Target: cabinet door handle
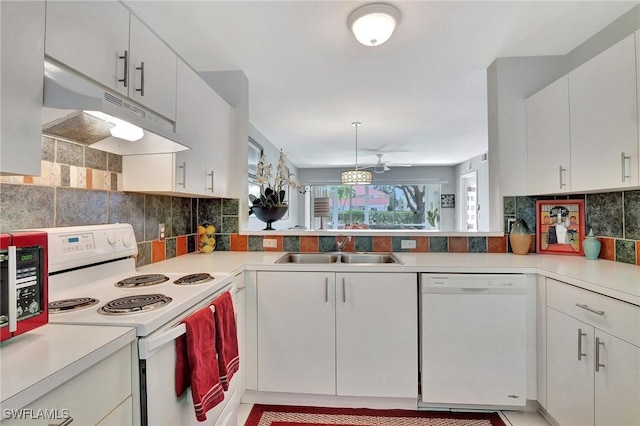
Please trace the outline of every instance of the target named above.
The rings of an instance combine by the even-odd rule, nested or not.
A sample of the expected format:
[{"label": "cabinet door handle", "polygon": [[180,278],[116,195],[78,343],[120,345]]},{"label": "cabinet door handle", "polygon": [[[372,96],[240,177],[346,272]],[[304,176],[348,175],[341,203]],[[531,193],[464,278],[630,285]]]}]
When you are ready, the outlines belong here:
[{"label": "cabinet door handle", "polygon": [[560,189],[561,189],[566,186],[566,182],[565,184],[563,177],[565,172],[566,172],[566,168],[563,168],[561,164],[559,167],[559,185]]},{"label": "cabinet door handle", "polygon": [[596,337],[595,342],[595,370],[597,373],[600,369],[605,367],[605,364],[601,363],[600,362],[600,346],[605,346],[605,343],[600,340],[600,338]]},{"label": "cabinet door handle", "polygon": [[329,292],[328,279],[329,281],[328,277],[325,277],[325,302],[328,302],[329,300],[328,294]]},{"label": "cabinet door handle", "polygon": [[125,88],[128,87],[128,81],[129,67],[128,63],[129,61],[128,52],[126,49],[123,56],[119,56],[119,59],[123,59],[124,61],[123,78],[117,81],[122,82]]},{"label": "cabinet door handle", "polygon": [[601,316],[605,314],[605,312],[603,311],[597,310],[588,306],[589,305],[584,304],[580,304],[576,303],[575,305],[581,308]]},{"label": "cabinet door handle", "polygon": [[137,68],[135,69],[140,71],[140,88],[136,89],[134,89],[138,92],[140,92],[140,96],[144,96],[144,62],[140,62],[140,67],[135,67]]},{"label": "cabinet door handle", "polygon": [[621,169],[622,173],[621,178],[622,176],[622,182],[625,182],[627,178],[630,178],[630,176],[626,171],[626,160],[631,160],[631,156],[627,156],[625,152],[621,152]]},{"label": "cabinet door handle", "polygon": [[182,169],[182,175],[183,173],[182,180],[184,180],[180,183],[179,181],[178,185],[179,185],[186,189],[186,162],[183,162],[181,166],[180,164],[177,168]]},{"label": "cabinet door handle", "polygon": [[580,361],[584,355],[585,358],[587,355],[586,353],[582,353],[582,337],[587,335],[586,334],[585,332],[584,334],[580,328],[578,330],[578,360]]},{"label": "cabinet door handle", "polygon": [[206,189],[210,190],[211,193],[214,193],[214,172],[212,169],[210,174],[209,172],[207,175],[208,176],[210,176],[211,180],[211,187]]},{"label": "cabinet door handle", "polygon": [[50,424],[47,426],[67,426],[73,422],[73,418],[71,417],[69,417],[65,419],[60,423],[58,424]]},{"label": "cabinet door handle", "polygon": [[346,287],[345,278],[342,278],[342,295],[343,303],[346,303]]}]

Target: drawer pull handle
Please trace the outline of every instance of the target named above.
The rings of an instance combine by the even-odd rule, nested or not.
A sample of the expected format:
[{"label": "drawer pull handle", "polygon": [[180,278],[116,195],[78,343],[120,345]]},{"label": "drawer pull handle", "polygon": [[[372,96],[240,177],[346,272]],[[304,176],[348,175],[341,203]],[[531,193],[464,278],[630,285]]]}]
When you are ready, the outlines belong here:
[{"label": "drawer pull handle", "polygon": [[343,278],[342,281],[342,295],[343,303],[346,303],[346,287],[345,278]]},{"label": "drawer pull handle", "polygon": [[603,311],[597,310],[588,306],[589,305],[584,304],[580,304],[576,303],[576,306],[601,316],[605,314],[605,312]]},{"label": "drawer pull handle", "polygon": [[579,328],[578,331],[578,361],[580,361],[584,355],[585,358],[587,355],[586,353],[582,353],[582,337],[587,335],[587,334],[582,332],[582,329]]},{"label": "drawer pull handle", "polygon": [[596,357],[595,358],[595,370],[597,373],[600,369],[605,367],[605,364],[600,363],[600,346],[605,346],[605,343],[600,340],[600,338],[596,337],[596,344],[595,348],[596,354],[595,352]]},{"label": "drawer pull handle", "polygon": [[119,56],[119,60],[120,59],[124,60],[124,63],[123,78],[118,80],[118,81],[123,83],[124,87],[127,88],[128,86],[128,71],[129,67],[128,63],[129,59],[127,50],[125,50],[123,56]]}]

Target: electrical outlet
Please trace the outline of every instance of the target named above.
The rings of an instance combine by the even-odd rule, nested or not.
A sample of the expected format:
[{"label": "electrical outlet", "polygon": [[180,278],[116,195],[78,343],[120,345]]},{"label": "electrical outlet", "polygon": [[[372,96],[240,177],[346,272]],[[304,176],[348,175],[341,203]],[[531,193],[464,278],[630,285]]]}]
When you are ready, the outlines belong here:
[{"label": "electrical outlet", "polygon": [[263,248],[277,248],[277,240],[275,239],[269,239],[265,238],[264,240],[263,238]]},{"label": "electrical outlet", "polygon": [[159,240],[162,241],[165,239],[165,225],[164,223],[160,223],[158,226],[158,232]]},{"label": "electrical outlet", "polygon": [[415,249],[416,247],[416,241],[414,240],[401,240],[401,248],[404,249]]}]

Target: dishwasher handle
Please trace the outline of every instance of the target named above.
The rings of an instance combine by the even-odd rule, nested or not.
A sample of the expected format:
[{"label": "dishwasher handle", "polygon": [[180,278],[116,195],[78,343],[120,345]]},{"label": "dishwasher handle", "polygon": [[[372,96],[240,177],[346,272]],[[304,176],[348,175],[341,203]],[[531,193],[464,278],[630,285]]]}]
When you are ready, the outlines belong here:
[{"label": "dishwasher handle", "polygon": [[470,295],[475,294],[481,294],[500,295],[504,294],[513,295],[524,295],[528,292],[526,288],[513,288],[509,287],[505,288],[501,287],[497,288],[481,287],[444,287],[440,288],[428,287],[422,287],[422,294],[466,294]]}]

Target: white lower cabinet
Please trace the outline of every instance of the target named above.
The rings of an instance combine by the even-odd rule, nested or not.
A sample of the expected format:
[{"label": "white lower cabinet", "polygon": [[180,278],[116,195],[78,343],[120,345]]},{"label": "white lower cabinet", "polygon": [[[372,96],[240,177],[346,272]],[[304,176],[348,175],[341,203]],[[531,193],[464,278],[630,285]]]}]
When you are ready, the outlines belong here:
[{"label": "white lower cabinet", "polygon": [[257,313],[258,331],[257,339],[258,391],[266,391],[336,395],[417,398],[418,389],[417,278],[415,274],[405,273],[382,274],[378,273],[290,272],[259,272],[257,279]]},{"label": "white lower cabinet", "polygon": [[[23,416],[29,416],[26,420],[17,418],[1,422],[3,426],[45,425],[60,424],[66,420],[64,424],[93,425],[107,426],[112,425],[124,426],[133,424],[132,383],[132,349],[129,345],[84,371],[22,409]],[[73,418],[72,422],[68,422],[68,418]]]},{"label": "white lower cabinet", "polygon": [[611,426],[631,426],[640,424],[640,349],[638,345],[640,312],[638,307],[549,279],[547,289],[547,411],[559,424],[570,426],[602,425]]}]

